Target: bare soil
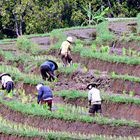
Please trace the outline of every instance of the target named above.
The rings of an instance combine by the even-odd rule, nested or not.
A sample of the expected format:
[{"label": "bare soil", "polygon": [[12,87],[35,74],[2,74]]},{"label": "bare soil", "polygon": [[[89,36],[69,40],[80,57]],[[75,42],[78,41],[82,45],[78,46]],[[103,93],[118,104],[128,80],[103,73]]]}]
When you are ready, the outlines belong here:
[{"label": "bare soil", "polygon": [[140,65],[130,65],[123,63],[118,63],[103,61],[98,59],[92,58],[88,58],[80,57],[80,55],[78,54],[73,54],[72,53],[74,62],[78,62],[85,65],[88,69],[96,69],[101,71],[114,72],[118,74],[127,74],[133,76],[140,77],[140,71],[139,73],[140,67]]},{"label": "bare soil", "polygon": [[[120,119],[133,120],[140,122],[140,116],[139,118],[140,110],[140,105],[138,105],[131,103],[119,103],[103,101],[102,104],[102,110],[103,116],[110,118]],[[64,99],[65,103],[71,104],[76,106],[80,106],[87,107],[88,105],[88,99],[86,98],[82,98],[70,99],[66,98]],[[87,109],[88,111],[88,108]]]},{"label": "bare soil", "polygon": [[100,134],[108,135],[125,136],[130,136],[128,135],[135,136],[140,136],[140,128],[136,127],[124,126],[118,126],[116,127],[112,125],[101,125],[94,122],[92,123],[86,123],[75,121],[66,121],[58,119],[51,119],[29,115],[22,114],[22,113],[11,110],[8,108],[2,105],[0,105],[1,109],[0,112],[3,117],[5,117],[11,121],[19,122],[20,123],[25,124],[25,122],[29,125],[35,127],[37,127],[44,130],[65,131],[73,132],[77,133],[92,134],[102,135]]}]

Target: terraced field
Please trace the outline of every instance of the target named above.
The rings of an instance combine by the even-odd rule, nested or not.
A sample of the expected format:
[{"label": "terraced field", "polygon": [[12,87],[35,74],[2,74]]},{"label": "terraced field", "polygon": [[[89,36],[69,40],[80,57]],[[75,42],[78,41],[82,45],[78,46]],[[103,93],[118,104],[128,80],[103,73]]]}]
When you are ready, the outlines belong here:
[{"label": "terraced field", "polygon": [[[5,72],[9,72],[12,76],[15,82],[15,93],[11,99],[1,90],[0,95],[0,139],[5,140],[13,139],[26,140],[30,139],[34,140],[53,139],[82,139],[105,140],[140,140],[140,51],[140,37],[132,32],[130,27],[135,23],[131,21],[129,22],[116,22],[109,23],[108,30],[104,38],[97,27],[75,28],[54,30],[50,33],[42,35],[32,35],[12,40],[1,40],[0,43],[0,73]],[[50,86],[53,91],[54,96],[53,107],[53,112],[49,112],[45,106],[39,106],[37,103],[36,90],[35,86],[37,83],[42,81],[39,70],[39,65],[47,59],[51,59],[56,61],[59,67],[58,71],[56,72],[57,78],[54,82],[45,81],[45,84]],[[87,96],[88,92],[86,86],[92,82],[98,82],[100,83],[99,87],[101,91],[103,102],[102,101],[103,116],[98,115],[93,117],[88,115],[88,105]],[[72,36],[76,42],[73,46],[72,53],[74,63],[72,67],[63,68],[62,63],[58,54],[59,48],[62,41],[65,40],[66,36]]]}]

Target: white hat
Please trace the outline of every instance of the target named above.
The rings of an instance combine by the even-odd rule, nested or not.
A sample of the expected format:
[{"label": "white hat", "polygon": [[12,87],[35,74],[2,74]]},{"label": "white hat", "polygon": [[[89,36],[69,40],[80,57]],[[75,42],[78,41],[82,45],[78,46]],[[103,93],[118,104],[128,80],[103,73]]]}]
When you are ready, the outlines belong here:
[{"label": "white hat", "polygon": [[40,83],[36,86],[37,90],[39,90],[43,85],[44,84]]},{"label": "white hat", "polygon": [[73,42],[73,38],[69,36],[68,38],[67,36],[67,41],[72,42]]}]

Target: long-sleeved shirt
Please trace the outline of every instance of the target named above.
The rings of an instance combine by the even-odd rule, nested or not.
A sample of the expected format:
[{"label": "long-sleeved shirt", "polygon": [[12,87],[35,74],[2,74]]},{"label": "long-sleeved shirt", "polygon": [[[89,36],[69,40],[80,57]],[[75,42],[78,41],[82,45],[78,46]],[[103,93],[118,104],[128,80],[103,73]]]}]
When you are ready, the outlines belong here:
[{"label": "long-sleeved shirt", "polygon": [[100,91],[96,88],[93,87],[90,91],[89,89],[88,96],[88,100],[91,101],[91,104],[101,104],[101,102]]},{"label": "long-sleeved shirt", "polygon": [[63,41],[60,49],[61,49],[61,54],[64,55],[68,55],[66,54],[70,53],[70,49],[71,45],[68,41],[64,41],[64,43]]},{"label": "long-sleeved shirt", "polygon": [[43,66],[50,66],[48,67],[52,70],[50,71],[54,71],[56,68],[53,62],[47,61],[42,64],[40,65]]},{"label": "long-sleeved shirt", "polygon": [[2,76],[2,84],[5,88],[6,87],[6,83],[12,81],[13,82],[12,78],[10,76],[6,75],[4,76]]},{"label": "long-sleeved shirt", "polygon": [[39,90],[38,91],[38,102],[40,102],[42,100],[48,100],[53,98],[53,95],[51,89],[47,86],[41,86]]}]

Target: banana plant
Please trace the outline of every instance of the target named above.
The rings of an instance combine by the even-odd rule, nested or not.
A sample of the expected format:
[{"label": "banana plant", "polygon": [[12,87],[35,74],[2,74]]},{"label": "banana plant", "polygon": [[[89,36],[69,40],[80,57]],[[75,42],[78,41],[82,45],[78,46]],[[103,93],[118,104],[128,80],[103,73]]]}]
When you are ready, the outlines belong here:
[{"label": "banana plant", "polygon": [[92,7],[90,2],[88,5],[88,7],[83,7],[83,8],[87,14],[87,19],[85,19],[85,20],[82,24],[81,26],[86,25],[96,25],[101,21],[105,21],[105,17],[104,19],[105,13],[106,15],[109,11],[109,7],[108,7],[104,9],[104,6],[100,6],[102,7],[100,8],[96,11],[93,10],[92,12]]}]

